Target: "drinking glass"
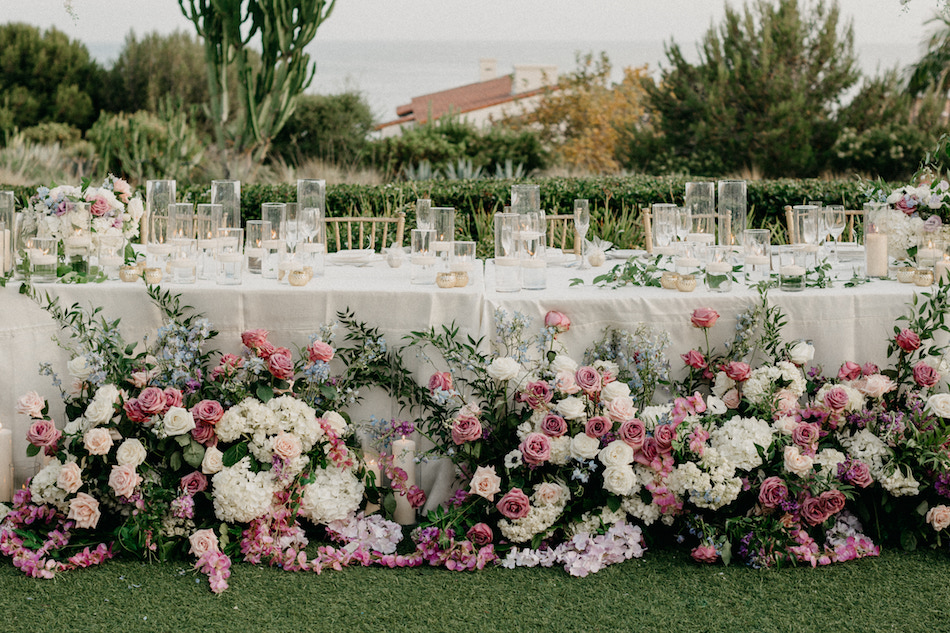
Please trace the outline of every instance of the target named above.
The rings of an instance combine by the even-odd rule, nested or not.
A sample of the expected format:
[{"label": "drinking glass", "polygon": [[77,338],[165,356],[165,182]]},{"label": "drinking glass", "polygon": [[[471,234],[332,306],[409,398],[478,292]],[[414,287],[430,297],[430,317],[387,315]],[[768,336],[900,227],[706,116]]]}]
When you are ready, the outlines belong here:
[{"label": "drinking glass", "polygon": [[579,248],[580,254],[580,269],[589,269],[590,265],[585,256],[586,237],[590,224],[590,218],[589,201],[586,199],[575,199],[574,204],[574,225],[578,234],[577,238],[580,242]]},{"label": "drinking glass", "polygon": [[433,242],[433,248],[437,255],[447,260],[450,250],[450,244],[454,241],[455,231],[455,209],[452,207],[432,207],[435,236]]},{"label": "drinking glass", "polygon": [[217,268],[216,277],[216,283],[220,285],[240,285],[243,279],[244,257],[243,253],[244,233],[243,229],[237,228],[224,227],[219,229],[215,256]]},{"label": "drinking glass", "polygon": [[494,263],[496,292],[514,292],[521,289],[521,273],[519,257],[517,249],[519,237],[519,215],[515,213],[496,213],[494,217],[495,239],[495,254]]},{"label": "drinking glass", "polygon": [[197,239],[181,237],[173,239],[174,252],[168,264],[168,269],[170,273],[170,282],[178,284],[195,284],[197,277],[198,251]]},{"label": "drinking glass", "polygon": [[281,228],[286,218],[286,203],[281,203],[270,202],[261,204],[261,220],[270,222],[271,235],[266,239],[280,239]]},{"label": "drinking glass", "polygon": [[0,274],[8,273],[13,267],[13,238],[15,219],[15,200],[13,191],[0,191]]},{"label": "drinking glass", "polygon": [[769,229],[745,229],[742,245],[743,253],[743,266],[747,284],[753,284],[768,280],[770,276],[771,255],[770,234]]},{"label": "drinking glass", "polygon": [[819,218],[819,208],[813,205],[794,205],[793,210],[799,242],[804,245],[804,249],[808,254],[809,265],[817,266],[818,262]]},{"label": "drinking glass", "polygon": [[[176,180],[149,180],[146,184],[146,218],[147,216],[145,243],[161,242],[167,242],[169,238],[167,234],[169,227],[170,206],[176,203]],[[160,235],[156,235],[153,230],[160,230]]]},{"label": "drinking glass", "polygon": [[779,246],[779,259],[780,287],[783,291],[794,292],[805,290],[807,264],[811,255],[805,244]]},{"label": "drinking glass", "polygon": [[[687,182],[685,186],[685,205],[689,213],[691,224],[689,233],[711,236],[715,242],[715,236],[717,215],[715,205],[715,193],[714,182]],[[708,237],[701,239],[694,239],[694,241],[708,241]]]},{"label": "drinking glass", "polygon": [[679,207],[677,206],[674,232],[678,241],[682,242],[686,240],[692,228],[692,222],[690,210],[688,206]]},{"label": "drinking glass", "polygon": [[838,264],[838,248],[841,237],[846,227],[846,215],[844,205],[829,205],[821,209],[821,211],[827,233],[831,235],[834,241],[833,262]]},{"label": "drinking glass", "polygon": [[114,281],[119,279],[119,271],[124,261],[124,255],[126,239],[120,235],[103,235],[98,237],[98,263],[100,270],[109,280]]},{"label": "drinking glass", "polygon": [[728,246],[741,245],[742,233],[746,229],[747,213],[747,203],[746,180],[724,180],[718,182],[718,207],[719,229],[719,244]]},{"label": "drinking glass", "polygon": [[413,229],[411,233],[411,283],[419,285],[430,285],[435,283],[438,260],[434,248],[435,230]]},{"label": "drinking glass", "polygon": [[213,180],[211,186],[211,204],[218,204],[222,206],[222,215],[221,226],[227,228],[241,228],[241,183],[237,180]]},{"label": "drinking glass", "polygon": [[706,283],[709,290],[715,292],[729,292],[732,287],[732,246],[717,245],[708,247],[707,251],[706,272]]}]

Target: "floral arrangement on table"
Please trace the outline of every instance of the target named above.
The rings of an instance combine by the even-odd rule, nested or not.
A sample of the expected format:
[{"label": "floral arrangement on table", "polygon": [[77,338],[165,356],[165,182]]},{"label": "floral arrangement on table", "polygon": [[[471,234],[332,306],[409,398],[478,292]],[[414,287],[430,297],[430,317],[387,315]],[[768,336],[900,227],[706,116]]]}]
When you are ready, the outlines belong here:
[{"label": "floral arrangement on table", "polygon": [[[48,236],[62,239],[70,234],[73,228],[71,224],[78,220],[80,226],[88,226],[92,233],[103,235],[120,235],[130,240],[138,236],[140,224],[145,211],[141,196],[135,193],[127,181],[111,174],[96,188],[89,179],[84,178],[79,186],[63,185],[50,187],[40,186],[30,200],[30,208],[38,217],[38,229],[41,236]],[[68,201],[89,203],[88,217],[72,218],[67,213]]]},{"label": "floral arrangement on table", "polygon": [[898,259],[915,256],[921,234],[931,235],[935,239],[947,240],[950,236],[950,227],[944,225],[943,218],[950,218],[950,183],[944,178],[934,183],[934,175],[930,169],[924,169],[915,176],[916,185],[907,185],[892,189],[886,188],[882,183],[869,187],[866,193],[869,202],[887,205],[877,216],[877,229],[888,236],[888,254]]}]

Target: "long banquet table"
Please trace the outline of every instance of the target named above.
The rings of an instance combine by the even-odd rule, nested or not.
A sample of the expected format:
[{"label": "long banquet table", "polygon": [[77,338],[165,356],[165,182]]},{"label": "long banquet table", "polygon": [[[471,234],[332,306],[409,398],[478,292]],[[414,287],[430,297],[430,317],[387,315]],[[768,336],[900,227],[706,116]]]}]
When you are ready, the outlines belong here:
[{"label": "long banquet table", "polygon": [[[495,309],[522,312],[539,324],[548,310],[560,310],[572,319],[571,331],[559,338],[577,360],[608,326],[631,329],[642,322],[669,332],[672,343],[668,353],[675,371],[680,369],[679,355],[703,343],[699,331],[690,325],[689,316],[696,307],[712,307],[723,316],[710,332],[710,344],[719,348],[733,336],[737,316],[759,298],[756,292],[739,284],[729,293],[711,293],[701,286],[691,293],[640,287],[607,288],[592,285],[593,278],[618,262],[589,270],[549,266],[545,291],[497,292],[492,261],[473,274],[467,287],[447,289],[410,284],[409,265],[393,269],[380,260],[367,266],[327,266],[325,275],[300,288],[252,277],[239,286],[219,286],[205,280],[189,286],[162,286],[181,294],[183,304],[191,305],[208,317],[220,333],[215,346],[222,352],[239,353],[241,331],[264,327],[276,345],[303,347],[322,323],[334,322],[337,311],[352,310],[357,319],[381,330],[390,346],[402,344],[401,338],[412,331],[454,322],[462,335],[489,336],[493,333]],[[783,338],[810,340],[816,347],[815,363],[833,373],[844,360],[885,364],[887,340],[898,317],[909,312],[907,303],[919,288],[885,280],[845,289],[840,281],[828,289],[807,289],[797,294],[771,290],[769,300],[782,308],[788,319]],[[35,472],[35,459],[25,457],[27,417],[15,413],[15,401],[24,392],[34,389],[56,404],[59,394],[48,378],[36,374],[40,362],[49,362],[65,378],[68,355],[52,340],[60,330],[44,310],[10,284],[0,292],[0,423],[13,429],[16,486]],[[124,340],[131,342],[153,333],[161,324],[161,314],[148,298],[143,283],[108,282],[82,285],[44,284],[35,287],[60,298],[62,305],[102,306],[105,318],[121,318]],[[385,403],[381,412],[378,396],[356,410],[355,415],[394,416]],[[421,360],[405,359],[422,381],[430,369],[421,366]],[[52,407],[54,418],[62,426],[62,408]],[[575,277],[585,280],[583,285],[570,285]]]}]

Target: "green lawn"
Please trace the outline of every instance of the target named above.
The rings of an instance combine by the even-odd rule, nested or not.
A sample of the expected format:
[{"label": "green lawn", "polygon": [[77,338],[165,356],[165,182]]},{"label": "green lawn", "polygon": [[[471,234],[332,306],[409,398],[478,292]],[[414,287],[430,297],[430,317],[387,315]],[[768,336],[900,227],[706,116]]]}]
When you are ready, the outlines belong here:
[{"label": "green lawn", "polygon": [[87,570],[62,574],[52,581],[26,579],[6,561],[0,564],[0,631],[369,631],[380,633],[407,631],[699,631],[736,633],[750,631],[950,631],[950,557],[946,553],[886,551],[882,556],[820,569],[754,570],[742,567],[697,566],[682,551],[648,551],[645,558],[614,566],[583,579],[573,579],[559,569],[493,569],[470,574],[428,568],[405,570],[362,568],[313,575],[235,564],[228,591],[218,597],[209,591],[206,580],[180,563],[160,564],[120,561]]}]

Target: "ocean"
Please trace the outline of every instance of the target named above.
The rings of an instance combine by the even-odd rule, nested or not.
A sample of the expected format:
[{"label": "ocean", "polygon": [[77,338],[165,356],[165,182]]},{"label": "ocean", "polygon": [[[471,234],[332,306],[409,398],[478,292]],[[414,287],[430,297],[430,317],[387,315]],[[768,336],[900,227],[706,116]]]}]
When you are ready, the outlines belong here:
[{"label": "ocean", "polygon": [[[368,102],[377,121],[385,122],[396,118],[396,107],[410,102],[413,97],[460,86],[478,81],[478,63],[480,58],[494,58],[500,75],[512,72],[514,64],[554,64],[562,74],[576,69],[577,55],[606,53],[614,70],[614,79],[619,81],[621,68],[647,66],[653,74],[667,64],[664,48],[669,42],[644,40],[619,42],[599,41],[557,42],[533,41],[435,41],[401,42],[322,41],[318,39],[307,48],[317,65],[317,72],[308,91],[320,94],[334,94],[349,90],[359,91]],[[902,69],[916,61],[920,54],[918,48],[904,43],[864,43],[855,45],[859,68],[864,76],[872,77],[894,68]],[[90,54],[108,68],[121,51],[121,41],[87,44]],[[678,43],[689,61],[697,61],[696,43]]]}]

